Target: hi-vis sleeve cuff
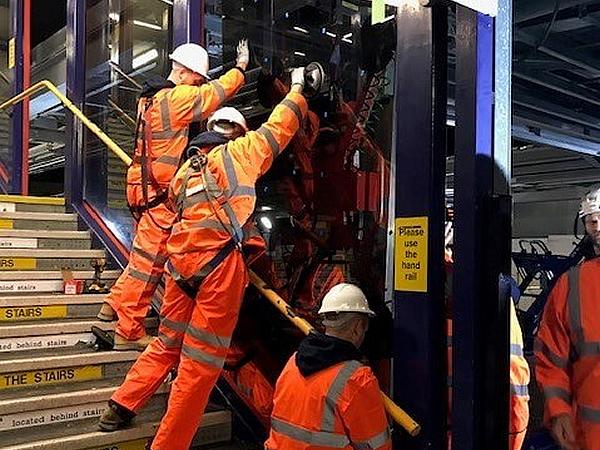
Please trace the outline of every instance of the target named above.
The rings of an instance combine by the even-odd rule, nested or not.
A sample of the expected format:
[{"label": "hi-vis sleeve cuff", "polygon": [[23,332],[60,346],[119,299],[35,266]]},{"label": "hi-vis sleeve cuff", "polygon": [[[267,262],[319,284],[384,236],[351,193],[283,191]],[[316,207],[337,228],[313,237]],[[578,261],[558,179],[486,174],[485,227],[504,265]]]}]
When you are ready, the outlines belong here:
[{"label": "hi-vis sleeve cuff", "polygon": [[296,117],[298,121],[300,127],[308,112],[308,105],[305,97],[301,94],[293,92],[289,92],[286,97],[276,108],[286,108],[292,111]]}]

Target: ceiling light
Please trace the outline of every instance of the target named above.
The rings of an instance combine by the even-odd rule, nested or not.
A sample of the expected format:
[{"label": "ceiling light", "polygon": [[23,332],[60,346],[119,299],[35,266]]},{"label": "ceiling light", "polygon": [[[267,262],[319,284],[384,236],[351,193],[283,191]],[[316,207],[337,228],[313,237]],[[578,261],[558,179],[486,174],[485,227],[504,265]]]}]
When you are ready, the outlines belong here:
[{"label": "ceiling light", "polygon": [[295,51],[294,54],[294,55],[304,57],[307,55],[304,53],[299,51]]},{"label": "ceiling light", "polygon": [[152,49],[143,53],[133,59],[132,64],[133,69],[136,69],[140,67],[144,66],[150,62],[158,58],[159,55],[157,49]]},{"label": "ceiling light", "polygon": [[337,38],[337,35],[336,34],[329,31],[326,31],[325,34],[330,37],[335,38]]},{"label": "ceiling light", "polygon": [[294,30],[305,34],[309,34],[309,31],[303,28],[296,26],[293,27]]},{"label": "ceiling light", "polygon": [[142,21],[138,20],[133,20],[133,24],[142,27],[152,29],[158,31],[162,31],[162,27],[158,25]]},{"label": "ceiling light", "polygon": [[352,37],[352,33],[348,33],[344,35],[343,38],[344,39],[350,39],[348,38]]},{"label": "ceiling light", "polygon": [[173,6],[173,1],[171,0],[161,0],[162,2],[167,4],[168,5]]},{"label": "ceiling light", "polygon": [[119,22],[120,18],[120,17],[119,13],[114,12],[110,12],[109,15],[110,20],[114,21],[115,22]]}]

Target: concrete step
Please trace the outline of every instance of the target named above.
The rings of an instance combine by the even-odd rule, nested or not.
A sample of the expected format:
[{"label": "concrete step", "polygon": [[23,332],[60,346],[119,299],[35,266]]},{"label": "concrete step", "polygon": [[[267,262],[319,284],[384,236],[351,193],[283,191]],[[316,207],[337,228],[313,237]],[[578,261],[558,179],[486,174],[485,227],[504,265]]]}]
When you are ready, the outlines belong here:
[{"label": "concrete step", "polygon": [[[146,443],[155,433],[162,411],[143,411],[134,421],[132,427],[110,433],[98,431],[96,418],[77,422],[73,427],[68,425],[59,427],[41,427],[29,433],[14,431],[0,434],[0,450],[144,450]],[[202,424],[194,440],[193,445],[207,445],[229,441],[231,437],[231,412],[221,410],[208,412],[204,416]]]},{"label": "concrete step", "polygon": [[68,385],[79,382],[91,380],[103,380],[113,378],[123,377],[132,363],[141,353],[134,351],[123,352],[107,351],[99,352],[83,347],[81,348],[57,349],[11,353],[6,355],[0,354],[0,390],[10,389],[29,390],[38,386],[54,384]]},{"label": "concrete step", "polygon": [[63,230],[76,231],[78,228],[77,216],[74,214],[54,213],[32,212],[0,212],[0,228],[5,229],[47,230]]},{"label": "concrete step", "polygon": [[96,316],[100,307],[106,296],[103,294],[93,294],[71,295],[58,294],[54,295],[8,295],[0,296],[0,323],[5,322],[18,322],[45,321],[49,319],[73,319],[92,318]]},{"label": "concrete step", "polygon": [[[64,291],[62,275],[61,271],[0,271],[0,295],[11,294],[36,293],[59,293]],[[101,279],[109,288],[113,284],[122,272],[118,270],[106,270],[101,275]],[[94,278],[94,271],[89,270],[85,271],[73,271],[73,279],[90,281]]]},{"label": "concrete step", "polygon": [[[71,348],[85,344],[90,345],[95,342],[95,338],[91,331],[91,327],[95,326],[106,331],[114,331],[117,322],[105,322],[87,319],[89,320],[49,320],[39,323],[13,323],[0,326],[0,355],[12,352],[19,352],[44,349]],[[146,318],[145,325],[151,334],[158,326],[158,318]]]},{"label": "concrete step", "polygon": [[89,231],[59,231],[37,230],[20,230],[0,229],[0,248],[56,249],[91,249],[91,237]]},{"label": "concrete step", "polygon": [[0,211],[5,212],[40,212],[63,213],[65,212],[65,203],[64,198],[38,197],[4,195],[0,195]]},{"label": "concrete step", "polygon": [[90,269],[91,265],[91,259],[98,258],[105,258],[106,254],[104,250],[63,250],[41,249],[24,249],[9,248],[5,249],[0,249],[0,271],[29,270],[59,270],[66,267],[75,270],[81,270]]}]

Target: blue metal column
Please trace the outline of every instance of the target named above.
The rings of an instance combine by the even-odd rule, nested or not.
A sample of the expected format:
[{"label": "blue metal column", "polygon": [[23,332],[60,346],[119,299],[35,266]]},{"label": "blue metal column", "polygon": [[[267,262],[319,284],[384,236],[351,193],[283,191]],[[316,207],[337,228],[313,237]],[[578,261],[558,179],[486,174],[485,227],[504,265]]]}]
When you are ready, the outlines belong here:
[{"label": "blue metal column", "polygon": [[[67,40],[66,44],[67,60],[67,77],[66,81],[67,97],[79,108],[83,110],[85,95],[85,58],[86,36],[86,0],[67,0]],[[66,161],[65,166],[65,193],[66,205],[70,208],[72,204],[80,204],[83,200],[83,192],[84,188],[83,177],[83,127],[81,123],[75,120],[74,116],[67,110],[67,146],[65,150]]]},{"label": "blue metal column", "polygon": [[[12,110],[10,130],[10,144],[12,148],[9,171],[10,177],[9,193],[17,194],[21,194],[23,180],[22,177],[22,170],[23,150],[29,146],[23,142],[23,103],[18,103]],[[23,38],[24,12],[24,4],[23,0],[10,0],[11,29],[10,36],[15,39],[15,62],[12,93],[15,95],[23,91],[24,87],[24,42]]]},{"label": "blue metal column", "polygon": [[189,42],[202,44],[204,39],[203,32],[203,24],[204,0],[175,0],[173,7],[173,14],[174,30],[173,41],[174,46]]},{"label": "blue metal column", "polygon": [[[510,2],[505,1],[497,27],[501,38],[495,54],[495,20],[461,6],[457,6],[456,127],[454,192],[455,208],[455,252],[453,313],[454,321],[453,350],[453,404],[452,419],[453,447],[458,450],[506,450],[508,446],[509,376],[509,318],[506,298],[501,299],[498,287],[500,273],[510,273],[511,221],[510,175],[510,62],[505,48],[510,42]],[[499,83],[495,92],[494,64],[498,64]],[[498,107],[494,111],[494,95]],[[493,144],[496,132],[497,144]]]},{"label": "blue metal column", "polygon": [[402,433],[395,439],[401,449],[446,449],[447,387],[443,255],[444,217],[445,207],[444,196],[446,149],[447,85],[447,35],[448,7],[442,4],[429,8],[418,6],[418,2],[404,2],[398,9],[398,42],[396,60],[396,122],[395,247],[394,344],[394,399],[422,425],[422,434],[413,439]]}]

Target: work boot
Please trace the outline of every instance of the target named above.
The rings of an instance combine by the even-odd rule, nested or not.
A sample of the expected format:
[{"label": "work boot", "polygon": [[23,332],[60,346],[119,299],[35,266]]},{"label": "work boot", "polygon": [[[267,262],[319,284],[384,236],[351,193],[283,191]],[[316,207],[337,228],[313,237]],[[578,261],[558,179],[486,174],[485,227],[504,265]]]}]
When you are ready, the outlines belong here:
[{"label": "work boot", "polygon": [[139,339],[129,340],[115,332],[114,339],[114,345],[113,350],[119,351],[134,350],[140,351],[144,351],[153,339],[153,337],[147,334],[140,338]]},{"label": "work boot", "polygon": [[101,416],[98,426],[103,431],[115,431],[127,427],[135,415],[136,414],[110,399],[108,403],[109,407]]},{"label": "work boot", "polygon": [[112,307],[108,303],[104,302],[97,316],[98,319],[102,321],[110,322],[116,320],[117,318],[116,314]]}]

